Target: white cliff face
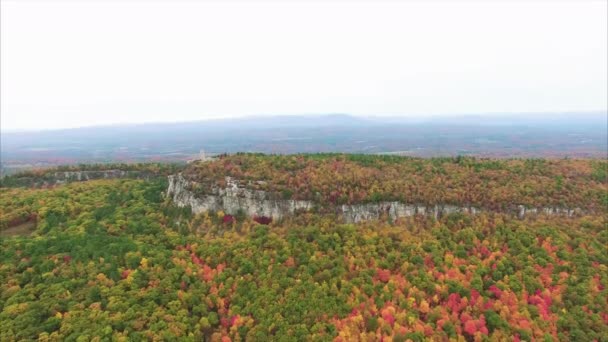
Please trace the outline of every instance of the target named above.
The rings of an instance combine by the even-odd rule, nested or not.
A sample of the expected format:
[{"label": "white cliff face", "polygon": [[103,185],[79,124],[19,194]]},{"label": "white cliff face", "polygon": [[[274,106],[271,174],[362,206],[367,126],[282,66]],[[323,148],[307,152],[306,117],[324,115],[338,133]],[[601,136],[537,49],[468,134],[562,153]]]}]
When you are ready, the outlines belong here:
[{"label": "white cliff face", "polygon": [[454,213],[465,213],[476,214],[482,211],[474,207],[460,207],[452,205],[437,205],[429,207],[421,204],[407,204],[393,201],[395,202],[384,202],[365,204],[343,205],[341,207],[342,214],[346,222],[353,223],[371,219],[378,219],[384,215],[394,220],[404,217],[409,217],[417,215],[426,215],[431,216],[437,219],[442,216]]},{"label": "white cliff face", "polygon": [[579,208],[571,208],[573,209],[568,208],[552,207],[532,208],[528,208],[522,205],[517,205],[517,212],[518,218],[522,219],[528,215],[535,215],[539,213],[542,213],[546,215],[557,215],[570,217],[577,216],[584,214],[583,210]]},{"label": "white cliff face", "polygon": [[310,201],[272,199],[266,192],[238,187],[237,183],[227,177],[227,188],[217,188],[211,189],[211,194],[199,197],[196,196],[192,191],[188,190],[190,183],[181,174],[169,176],[169,186],[167,191],[167,195],[172,197],[175,203],[180,207],[191,206],[193,213],[198,213],[212,210],[216,211],[221,210],[229,214],[235,214],[241,209],[247,216],[264,216],[279,219],[285,216],[295,214],[298,210],[307,211],[313,208],[313,203]]},{"label": "white cliff face", "polygon": [[[265,216],[279,219],[293,214],[299,211],[310,211],[315,204],[311,201],[276,199],[264,191],[252,190],[239,186],[238,182],[228,177],[226,178],[227,184],[226,188],[216,188],[210,189],[210,194],[199,196],[189,190],[191,183],[180,174],[169,176],[169,185],[166,193],[180,207],[190,206],[194,214],[209,211],[217,211],[221,210],[229,214],[235,214],[241,209],[247,216]],[[427,206],[420,204],[408,204],[394,201],[388,202],[344,205],[336,207],[336,211],[348,223],[356,223],[368,220],[375,220],[385,216],[395,220],[399,218],[420,215],[432,216],[436,219],[440,217],[454,213],[465,213],[474,215],[488,210],[467,206],[458,206],[445,204],[432,206]],[[529,208],[522,205],[516,205],[509,212],[522,219],[527,216],[542,213],[546,215],[560,215],[570,217],[584,213],[579,208],[571,209],[555,207]]]}]

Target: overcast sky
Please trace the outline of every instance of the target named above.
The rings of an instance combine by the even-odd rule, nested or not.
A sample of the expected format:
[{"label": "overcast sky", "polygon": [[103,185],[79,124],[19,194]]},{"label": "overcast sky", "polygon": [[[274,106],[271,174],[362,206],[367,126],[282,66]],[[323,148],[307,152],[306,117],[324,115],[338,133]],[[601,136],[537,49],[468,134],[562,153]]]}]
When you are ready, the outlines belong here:
[{"label": "overcast sky", "polygon": [[399,2],[357,1],[209,2],[179,1],[1,1],[1,125],[2,130],[61,128],[115,123],[198,120],[207,118],[267,114],[342,113],[361,115],[403,115],[414,116],[438,114],[587,110],[605,110],[607,106],[607,1],[453,1]]}]

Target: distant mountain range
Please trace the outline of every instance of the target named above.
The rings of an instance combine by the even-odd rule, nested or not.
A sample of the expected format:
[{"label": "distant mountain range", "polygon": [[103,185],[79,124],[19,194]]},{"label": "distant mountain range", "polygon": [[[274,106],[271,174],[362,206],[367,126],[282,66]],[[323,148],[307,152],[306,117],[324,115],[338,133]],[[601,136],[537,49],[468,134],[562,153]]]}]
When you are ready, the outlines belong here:
[{"label": "distant mountain range", "polygon": [[105,126],[30,132],[2,132],[0,154],[3,171],[32,167],[91,162],[172,161],[185,161],[203,149],[209,154],[243,152],[286,153],[341,152],[364,153],[386,153],[425,157],[449,155],[472,155],[490,157],[580,157],[605,158],[607,151],[607,112],[567,112],[563,113],[531,113],[421,117],[374,116],[364,117],[341,114],[286,116],[265,116],[172,123],[157,123]]}]

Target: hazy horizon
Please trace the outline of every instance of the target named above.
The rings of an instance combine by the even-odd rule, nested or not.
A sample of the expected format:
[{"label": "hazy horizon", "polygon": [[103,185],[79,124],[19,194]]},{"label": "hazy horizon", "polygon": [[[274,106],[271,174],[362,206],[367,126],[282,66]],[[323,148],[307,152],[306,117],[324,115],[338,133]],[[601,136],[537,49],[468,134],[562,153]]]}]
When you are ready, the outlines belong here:
[{"label": "hazy horizon", "polygon": [[430,118],[439,116],[498,115],[507,113],[604,112],[608,109],[607,30],[607,5],[605,1],[513,2],[430,1],[425,3],[381,1],[285,2],[140,1],[1,1],[1,132],[41,130],[144,123],[183,122],[258,116],[345,114],[364,117],[375,116]]},{"label": "hazy horizon", "polygon": [[319,119],[337,117],[342,117],[374,121],[380,123],[384,123],[396,121],[403,123],[440,122],[444,120],[469,119],[474,118],[482,118],[494,124],[496,119],[509,119],[526,118],[532,115],[539,119],[551,119],[556,116],[562,118],[574,114],[583,115],[583,117],[578,117],[577,121],[584,123],[584,119],[595,118],[600,116],[608,122],[608,110],[597,110],[593,111],[571,111],[549,112],[520,112],[506,113],[502,112],[484,113],[455,113],[439,114],[417,115],[384,115],[380,114],[364,115],[360,115],[345,113],[329,113],[275,114],[255,114],[238,116],[208,117],[179,120],[126,122],[122,122],[65,127],[6,129],[0,127],[0,131],[6,133],[29,133],[70,130],[88,129],[92,128],[131,127],[154,125],[175,125],[191,123],[198,123],[227,122],[239,120],[249,120],[253,119],[272,120],[303,118],[310,119],[315,118]]},{"label": "hazy horizon", "polygon": [[99,126],[70,129],[36,131],[2,132],[0,148],[0,172],[12,172],[26,168],[58,165],[120,161],[125,162],[184,162],[193,158],[202,149],[211,154],[249,152],[279,154],[308,153],[327,153],[331,152],[402,155],[418,157],[454,156],[458,155],[500,158],[605,158],[608,148],[608,118],[606,113],[571,112],[567,113],[471,115],[420,118],[388,117],[366,117],[338,114],[315,116],[251,116],[235,119]]}]

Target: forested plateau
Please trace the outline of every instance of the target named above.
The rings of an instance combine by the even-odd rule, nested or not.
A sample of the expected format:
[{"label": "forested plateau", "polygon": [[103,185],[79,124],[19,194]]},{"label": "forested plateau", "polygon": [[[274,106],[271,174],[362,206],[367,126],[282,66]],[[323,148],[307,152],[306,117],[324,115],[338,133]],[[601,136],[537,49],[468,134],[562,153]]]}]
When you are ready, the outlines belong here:
[{"label": "forested plateau", "polygon": [[[385,156],[331,154],[273,156],[256,154],[223,155],[212,161],[178,165],[155,164],[87,166],[35,171],[3,178],[0,190],[0,341],[38,340],[49,341],[492,341],[608,341],[608,181],[606,160],[433,158],[426,159]],[[314,208],[282,217],[263,217],[214,210],[194,213],[190,206],[179,207],[168,194],[168,176],[179,174],[192,183],[191,191],[203,196],[233,180],[253,191],[262,191],[283,200],[314,202]],[[487,209],[478,213],[452,212],[437,217],[417,214],[396,219],[386,216],[345,224],[330,207],[395,201],[429,206],[447,204]],[[503,209],[516,204],[531,207],[579,208],[573,215],[538,214],[521,218]],[[122,170],[118,177],[54,177],[57,172]]]}]

